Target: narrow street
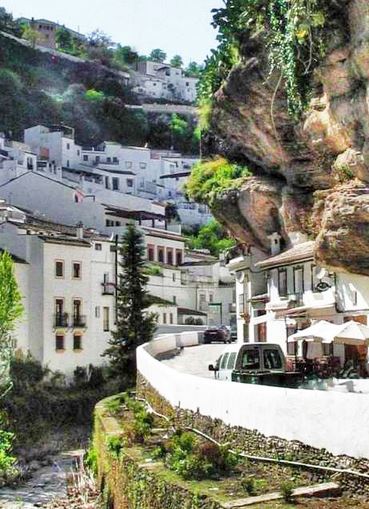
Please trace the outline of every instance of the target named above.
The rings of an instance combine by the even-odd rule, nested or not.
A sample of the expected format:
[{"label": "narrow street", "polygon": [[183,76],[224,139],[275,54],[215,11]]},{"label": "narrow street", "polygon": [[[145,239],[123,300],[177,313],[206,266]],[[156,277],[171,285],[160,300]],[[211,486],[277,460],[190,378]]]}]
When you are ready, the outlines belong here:
[{"label": "narrow street", "polygon": [[163,363],[178,371],[207,378],[213,378],[214,374],[208,370],[208,364],[214,364],[226,347],[227,345],[220,343],[213,343],[211,344],[201,345],[193,347],[185,348],[182,350],[180,354],[174,357],[163,361]]}]

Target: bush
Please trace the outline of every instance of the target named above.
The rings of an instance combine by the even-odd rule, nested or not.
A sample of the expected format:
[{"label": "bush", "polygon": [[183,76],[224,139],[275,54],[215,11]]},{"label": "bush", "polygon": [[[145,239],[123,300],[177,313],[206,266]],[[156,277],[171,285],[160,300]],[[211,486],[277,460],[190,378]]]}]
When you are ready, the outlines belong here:
[{"label": "bush", "polygon": [[96,449],[91,445],[87,452],[85,460],[85,464],[88,469],[93,475],[95,477],[97,476],[98,472],[98,457]]},{"label": "bush", "polygon": [[187,237],[186,242],[190,249],[207,249],[213,256],[219,256],[220,253],[229,249],[235,245],[235,240],[229,237],[223,227],[214,219],[213,219],[201,227],[198,232]]},{"label": "bush", "polygon": [[4,408],[15,432],[17,444],[32,442],[39,439],[44,434],[51,430],[55,430],[69,426],[90,425],[95,404],[107,395],[107,388],[100,384],[101,368],[89,368],[89,381],[86,368],[76,368],[74,375],[74,384],[66,386],[64,374],[55,373],[44,367],[30,356],[23,358],[13,359],[11,366],[11,375],[13,382],[13,389],[6,396],[3,401]]},{"label": "bush", "polygon": [[166,465],[185,479],[194,479],[199,480],[212,477],[231,472],[238,462],[236,456],[231,453],[228,448],[219,446],[213,443],[198,441],[191,432],[177,432],[169,442],[166,448],[167,452],[165,460]]},{"label": "bush", "polygon": [[289,503],[290,502],[293,500],[293,496],[294,484],[290,481],[286,481],[281,484],[280,489],[282,495],[285,502]]},{"label": "bush", "polygon": [[186,326],[187,325],[195,325],[196,320],[195,319],[194,317],[190,316],[191,317],[187,317],[184,322]]},{"label": "bush", "polygon": [[112,436],[107,438],[107,448],[110,453],[118,459],[121,451],[123,448],[123,441],[122,437],[118,436]]},{"label": "bush", "polygon": [[104,100],[105,96],[103,92],[94,90],[95,89],[91,89],[86,91],[85,96],[86,100],[95,102],[99,102]]},{"label": "bush", "polygon": [[40,362],[36,361],[30,354],[26,354],[28,355],[24,357],[13,358],[10,369],[10,374],[13,381],[15,391],[22,390],[23,386],[35,385],[39,383],[45,379],[49,373],[49,369],[42,366]]},{"label": "bush", "polygon": [[144,408],[134,411],[134,424],[135,440],[138,442],[143,443],[150,434],[153,423],[153,416],[147,412]]},{"label": "bush", "polygon": [[241,485],[244,490],[248,493],[248,495],[252,496],[256,494],[256,486],[255,479],[251,477],[245,477],[241,479]]},{"label": "bush", "polygon": [[214,203],[216,198],[219,193],[230,188],[239,187],[244,180],[251,176],[250,171],[245,167],[231,163],[224,158],[217,157],[211,160],[198,162],[193,168],[191,175],[185,187],[186,192],[189,198],[200,203],[206,203],[211,207]]},{"label": "bush", "polygon": [[10,432],[6,431],[0,429],[0,477],[7,477],[12,470],[14,466],[16,459],[11,454],[12,447],[14,439],[14,434]]}]

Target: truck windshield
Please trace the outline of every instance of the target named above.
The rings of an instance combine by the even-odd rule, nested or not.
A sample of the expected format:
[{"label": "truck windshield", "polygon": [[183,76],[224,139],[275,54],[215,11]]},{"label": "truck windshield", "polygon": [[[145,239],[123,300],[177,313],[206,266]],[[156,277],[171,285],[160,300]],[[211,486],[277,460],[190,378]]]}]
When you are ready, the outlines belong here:
[{"label": "truck windshield", "polygon": [[242,360],[242,369],[260,369],[260,362],[259,351],[258,349],[254,349],[252,350],[246,350],[243,355]]},{"label": "truck windshield", "polygon": [[280,354],[277,350],[273,349],[265,349],[264,352],[264,367],[271,370],[276,369],[282,369],[282,360]]}]

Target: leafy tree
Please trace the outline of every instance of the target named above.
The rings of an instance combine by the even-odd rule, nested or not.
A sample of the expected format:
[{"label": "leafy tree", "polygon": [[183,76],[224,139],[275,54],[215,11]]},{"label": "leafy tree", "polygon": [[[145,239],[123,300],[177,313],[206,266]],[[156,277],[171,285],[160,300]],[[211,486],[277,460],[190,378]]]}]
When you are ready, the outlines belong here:
[{"label": "leafy tree", "polygon": [[145,266],[145,249],[143,235],[134,224],[129,224],[121,242],[120,251],[120,271],[117,292],[117,319],[116,330],[109,341],[110,347],[103,353],[110,358],[110,374],[123,384],[129,379],[133,382],[136,372],[136,347],[152,339],[156,324],[156,315],[146,312],[149,305],[148,294],[146,287],[149,278],[144,274]]},{"label": "leafy tree", "polygon": [[18,288],[17,282],[14,273],[14,265],[11,256],[6,252],[0,253],[0,389],[3,393],[8,391],[11,385],[10,376],[10,363],[13,352],[13,340],[11,336],[17,321],[23,313],[23,307],[21,302],[22,298]]},{"label": "leafy tree", "polygon": [[223,251],[227,250],[235,245],[234,239],[229,238],[223,227],[213,218],[210,222],[200,228],[197,235],[192,235],[188,237],[187,242],[188,246],[192,249],[208,249],[212,255],[217,256]]},{"label": "leafy tree", "polygon": [[70,51],[73,49],[73,39],[71,33],[65,27],[61,27],[57,29],[55,36],[58,47],[63,50]]},{"label": "leafy tree", "polygon": [[176,204],[171,202],[167,202],[169,203],[166,203],[165,211],[165,215],[166,219],[169,223],[174,222],[180,221],[180,217],[178,213],[178,209]]},{"label": "leafy tree", "polygon": [[130,46],[121,46],[119,43],[114,53],[114,57],[116,61],[125,65],[132,65],[138,60],[139,56],[137,52]]},{"label": "leafy tree", "polygon": [[183,66],[183,60],[181,56],[179,55],[174,55],[170,62],[170,63],[173,67],[180,68]]},{"label": "leafy tree", "polygon": [[157,49],[152,50],[150,54],[150,60],[157,62],[163,63],[166,59],[167,58],[167,54],[162,50],[157,48]]},{"label": "leafy tree", "polygon": [[185,71],[186,73],[186,75],[193,77],[199,77],[202,69],[202,66],[193,61],[189,63]]},{"label": "leafy tree", "polygon": [[171,132],[175,135],[182,136],[184,136],[188,128],[188,122],[176,114],[173,114],[171,118],[170,128]]},{"label": "leafy tree", "polygon": [[89,45],[97,47],[104,47],[109,48],[115,45],[112,41],[111,37],[104,32],[98,29],[97,29],[87,35],[87,41]]},{"label": "leafy tree", "polygon": [[24,39],[31,43],[31,44],[34,49],[36,45],[39,40],[40,36],[39,32],[38,32],[30,26],[26,25],[24,28],[22,35],[23,39]]},{"label": "leafy tree", "polygon": [[196,128],[196,123],[190,121],[176,114],[172,114],[169,126],[171,137],[171,145],[176,149],[186,153],[199,153],[199,138],[197,134]]},{"label": "leafy tree", "polygon": [[19,28],[16,22],[15,22],[11,13],[8,13],[4,7],[0,7],[0,30],[17,34],[19,30]]}]

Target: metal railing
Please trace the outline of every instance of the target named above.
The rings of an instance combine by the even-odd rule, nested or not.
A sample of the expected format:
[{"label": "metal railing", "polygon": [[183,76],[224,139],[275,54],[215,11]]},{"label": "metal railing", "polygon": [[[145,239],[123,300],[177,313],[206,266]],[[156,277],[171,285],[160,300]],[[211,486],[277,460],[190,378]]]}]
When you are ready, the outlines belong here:
[{"label": "metal railing", "polygon": [[59,313],[54,315],[54,327],[58,327],[67,328],[69,324],[69,318],[68,313]]},{"label": "metal railing", "polygon": [[85,315],[75,315],[77,316],[73,316],[73,327],[76,328],[86,328],[87,321]]},{"label": "metal railing", "polygon": [[115,295],[115,284],[110,282],[106,282],[108,283],[102,283],[102,294],[105,295]]}]

